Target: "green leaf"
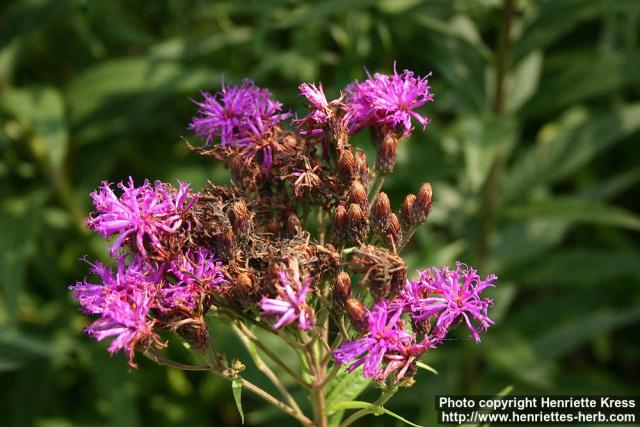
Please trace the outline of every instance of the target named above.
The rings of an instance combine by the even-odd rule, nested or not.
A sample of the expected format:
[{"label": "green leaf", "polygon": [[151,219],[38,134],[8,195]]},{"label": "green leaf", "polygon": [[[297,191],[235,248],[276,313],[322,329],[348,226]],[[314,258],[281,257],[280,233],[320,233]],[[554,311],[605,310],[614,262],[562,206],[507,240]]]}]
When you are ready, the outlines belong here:
[{"label": "green leaf", "polygon": [[537,91],[543,64],[543,55],[541,51],[533,51],[518,64],[509,74],[506,79],[506,91],[509,95],[506,100],[506,110],[512,112],[518,111]]},{"label": "green leaf", "polygon": [[244,415],[242,407],[241,398],[242,385],[242,381],[240,377],[237,377],[232,380],[232,391],[235,403],[238,411],[241,417],[242,424],[244,424]]},{"label": "green leaf", "polygon": [[640,252],[628,250],[607,250],[593,248],[595,249],[577,249],[552,253],[537,262],[534,270],[529,266],[525,267],[527,271],[522,284],[540,287],[550,285],[568,287],[598,286],[604,283],[610,283],[627,278],[631,279],[640,278],[640,265],[637,261],[640,257]]},{"label": "green leaf", "polygon": [[515,129],[512,121],[504,119],[483,119],[476,117],[470,117],[459,122],[453,132],[461,139],[465,161],[465,171],[472,190],[477,191],[482,187],[497,156],[504,156],[511,147],[515,137]]},{"label": "green leaf", "polygon": [[50,87],[34,87],[21,89],[9,89],[3,92],[0,98],[0,108],[12,114],[16,119],[31,135],[32,149],[36,155],[43,158],[55,176],[59,173],[67,154],[68,142],[68,134],[66,125],[64,100],[57,89]]},{"label": "green leaf", "polygon": [[[349,373],[343,368],[327,386],[327,400],[326,398],[327,409],[340,402],[353,400],[363,392],[369,385],[372,381],[362,375],[363,368],[360,367]],[[338,425],[344,412],[340,411],[333,414],[330,418],[330,425]]]},{"label": "green leaf", "polygon": [[541,130],[536,144],[517,158],[504,180],[500,196],[501,203],[506,203],[518,199],[525,199],[533,190],[556,182],[577,170],[618,141],[640,129],[640,104],[631,104],[603,113],[589,113],[580,109],[571,110],[562,116],[558,121],[548,124]]},{"label": "green leaf", "polygon": [[563,324],[557,325],[545,334],[534,339],[532,344],[537,353],[546,359],[556,359],[563,356],[592,337],[628,325],[632,324],[640,320],[640,308],[636,307],[622,310],[606,309],[596,312],[590,312],[584,317],[574,318]]},{"label": "green leaf", "polygon": [[385,408],[384,407],[375,405],[368,402],[360,401],[344,401],[338,403],[328,410],[330,414],[333,412],[351,409],[365,409],[369,411],[369,413],[373,414],[377,416],[383,413],[393,417],[403,422],[404,423],[414,427],[422,427]]},{"label": "green leaf", "polygon": [[640,231],[640,217],[622,208],[605,204],[574,198],[552,198],[525,205],[513,206],[503,211],[503,216],[513,219],[551,219],[571,223],[603,225],[625,228]]},{"label": "green leaf", "polygon": [[416,364],[417,367],[423,369],[436,375],[438,374],[438,371],[436,369],[425,363],[420,361],[417,361]]},{"label": "green leaf", "polygon": [[[595,52],[587,52],[579,51],[570,53],[565,52],[546,59],[544,75],[537,93],[523,109],[523,114],[531,116],[538,115],[580,102],[585,99],[599,96],[606,96],[626,86],[632,86],[640,84],[640,73],[629,73],[628,70],[640,68],[640,52],[636,51],[628,52],[613,52],[601,55]],[[598,55],[598,61],[593,60],[594,55]]]}]

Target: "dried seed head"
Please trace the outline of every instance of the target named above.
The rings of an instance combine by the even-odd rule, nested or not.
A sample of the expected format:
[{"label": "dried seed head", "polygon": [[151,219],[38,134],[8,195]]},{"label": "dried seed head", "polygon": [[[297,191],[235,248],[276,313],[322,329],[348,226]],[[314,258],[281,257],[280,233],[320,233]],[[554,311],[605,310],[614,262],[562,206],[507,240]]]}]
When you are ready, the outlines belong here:
[{"label": "dried seed head", "polygon": [[358,300],[354,298],[348,298],[345,304],[346,310],[350,320],[354,328],[359,331],[364,332],[367,328],[367,310],[365,306]]},{"label": "dried seed head", "polygon": [[421,224],[426,221],[428,216],[431,209],[432,201],[432,186],[428,183],[424,183],[421,187],[413,204],[412,209],[412,219],[415,224]]},{"label": "dried seed head", "polygon": [[415,203],[416,197],[414,194],[410,194],[405,197],[401,209],[401,220],[402,224],[408,227],[413,224],[412,217],[413,204]]},{"label": "dried seed head", "polygon": [[286,152],[292,153],[296,152],[298,148],[300,148],[301,144],[301,140],[300,142],[295,136],[291,134],[287,134],[282,138],[281,143],[282,146]]},{"label": "dried seed head", "polygon": [[235,231],[243,233],[249,230],[251,223],[251,217],[246,204],[244,200],[237,200],[230,206],[228,214],[229,220]]},{"label": "dried seed head", "polygon": [[293,212],[288,212],[286,218],[287,231],[291,236],[295,236],[299,234],[302,230],[302,225],[300,220],[298,216]]},{"label": "dried seed head", "polygon": [[392,172],[396,163],[398,139],[394,131],[389,131],[384,136],[381,142],[377,146],[376,168],[379,173],[386,175]]},{"label": "dried seed head", "polygon": [[357,204],[364,209],[368,209],[368,200],[367,193],[364,187],[360,181],[354,180],[351,185],[349,193],[349,202]]},{"label": "dried seed head", "polygon": [[338,305],[340,307],[344,306],[344,305],[351,294],[351,279],[347,272],[342,271],[338,275],[335,283],[334,290],[334,300]]},{"label": "dried seed head", "polygon": [[346,181],[350,180],[355,176],[357,171],[355,158],[353,154],[349,149],[344,149],[340,154],[337,163],[338,167],[338,171]]},{"label": "dried seed head", "polygon": [[388,197],[385,192],[380,192],[377,196],[375,200],[371,210],[372,220],[372,225],[373,229],[377,232],[385,232],[388,226],[389,222],[389,218],[391,214],[391,209],[390,202]]}]

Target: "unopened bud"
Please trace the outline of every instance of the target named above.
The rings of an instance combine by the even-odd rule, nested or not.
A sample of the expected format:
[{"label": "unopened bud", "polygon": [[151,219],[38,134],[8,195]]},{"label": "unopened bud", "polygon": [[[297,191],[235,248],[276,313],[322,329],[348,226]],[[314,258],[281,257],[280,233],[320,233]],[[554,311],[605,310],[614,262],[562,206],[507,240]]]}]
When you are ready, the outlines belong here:
[{"label": "unopened bud", "polygon": [[299,218],[296,214],[292,212],[288,212],[286,219],[287,231],[291,236],[295,236],[299,234],[302,230],[302,226],[301,222]]},{"label": "unopened bud", "polygon": [[352,324],[355,329],[362,332],[366,330],[368,322],[367,319],[367,310],[365,306],[358,300],[354,298],[350,298],[346,301],[345,305],[347,313]]},{"label": "unopened bud", "polygon": [[245,201],[241,200],[236,200],[231,206],[229,210],[228,216],[232,226],[233,226],[235,231],[240,232],[245,232],[249,229],[250,223],[251,218]]},{"label": "unopened bud", "polygon": [[365,153],[361,151],[357,151],[354,156],[355,160],[356,170],[357,176],[362,183],[366,185],[369,179],[369,166],[368,168],[367,158]]},{"label": "unopened bud", "polygon": [[391,209],[390,202],[388,196],[383,192],[379,192],[375,200],[371,210],[372,218],[372,226],[375,231],[380,232],[384,232],[388,226],[389,221],[389,217],[391,213]]},{"label": "unopened bud", "polygon": [[337,162],[338,168],[339,173],[347,180],[351,179],[355,176],[357,171],[355,158],[353,154],[349,149],[344,149],[340,154]]},{"label": "unopened bud", "polygon": [[358,180],[354,180],[350,188],[349,195],[349,202],[357,204],[364,209],[368,209],[368,198],[367,193],[364,187]]},{"label": "unopened bud", "polygon": [[348,212],[348,216],[349,222],[353,225],[354,225],[366,219],[366,215],[363,209],[358,204],[354,203],[352,203],[349,207]]},{"label": "unopened bud", "polygon": [[347,210],[344,205],[338,205],[335,210],[333,214],[333,229],[334,237],[338,240],[342,240],[345,236],[349,223],[348,214]]},{"label": "unopened bud", "polygon": [[428,183],[424,183],[421,187],[413,204],[412,209],[412,218],[413,222],[417,224],[421,224],[425,222],[431,209],[432,199],[432,186]]},{"label": "unopened bud", "polygon": [[245,273],[242,273],[237,276],[236,283],[236,288],[238,292],[244,295],[247,295],[253,292],[253,282],[249,275]]},{"label": "unopened bud", "polygon": [[384,175],[388,174],[393,171],[396,161],[398,140],[395,132],[390,131],[385,134],[381,143],[377,145],[377,149],[376,168],[378,172]]},{"label": "unopened bud", "polygon": [[334,288],[334,300],[340,308],[344,305],[346,301],[351,295],[351,279],[349,275],[345,272],[340,272],[337,277]]},{"label": "unopened bud", "polygon": [[396,214],[392,212],[389,217],[389,224],[387,230],[386,236],[389,241],[390,246],[393,247],[396,245],[400,238],[402,230],[401,224]]},{"label": "unopened bud", "polygon": [[401,218],[402,222],[405,226],[409,226],[413,224],[412,217],[412,213],[414,202],[415,204],[416,197],[414,194],[410,194],[405,197],[401,209]]}]

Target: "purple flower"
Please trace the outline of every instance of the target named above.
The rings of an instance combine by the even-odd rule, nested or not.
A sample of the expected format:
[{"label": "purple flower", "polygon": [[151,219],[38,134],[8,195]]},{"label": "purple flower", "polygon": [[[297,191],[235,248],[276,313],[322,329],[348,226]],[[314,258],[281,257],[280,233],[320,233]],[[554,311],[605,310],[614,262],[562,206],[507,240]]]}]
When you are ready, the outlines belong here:
[{"label": "purple flower", "polygon": [[198,116],[194,117],[188,127],[205,140],[208,146],[214,138],[220,138],[220,146],[245,148],[253,145],[275,126],[285,119],[290,117],[290,113],[281,113],[282,104],[272,98],[270,93],[267,89],[259,88],[250,80],[245,80],[241,86],[222,86],[222,90],[214,95],[203,91],[204,102],[195,102],[199,107]]},{"label": "purple flower", "polygon": [[368,332],[361,338],[344,344],[333,352],[334,357],[340,365],[354,361],[347,369],[351,371],[364,364],[363,376],[371,378],[378,377],[382,372],[382,364],[386,355],[395,352],[401,351],[412,343],[413,336],[405,330],[400,319],[402,311],[390,309],[384,300],[376,304],[368,314]]},{"label": "purple flower", "polygon": [[313,310],[305,303],[306,296],[310,289],[311,282],[308,274],[301,282],[299,274],[295,274],[292,281],[285,272],[280,271],[278,275],[280,286],[276,285],[278,294],[276,299],[263,297],[260,303],[260,307],[263,315],[274,316],[280,316],[279,320],[273,325],[274,330],[297,321],[299,329],[307,330],[313,327],[315,322]]},{"label": "purple flower", "polygon": [[123,349],[129,360],[130,365],[134,367],[133,359],[136,346],[140,345],[144,347],[154,341],[159,343],[159,339],[153,330],[154,321],[148,315],[153,298],[148,291],[136,290],[126,298],[113,298],[108,301],[100,317],[86,328],[87,333],[94,337],[99,341],[109,337],[114,337],[108,348],[109,352],[115,353]]},{"label": "purple flower", "polygon": [[117,267],[115,274],[110,268],[99,262],[91,263],[91,272],[98,278],[101,283],[92,283],[86,278],[81,282],[69,287],[74,298],[78,301],[85,312],[93,314],[101,314],[106,311],[109,303],[115,299],[121,299],[137,291],[142,291],[152,294],[160,285],[162,278],[162,269],[156,269],[143,258],[139,256],[133,256],[127,264],[127,257],[119,257],[117,261]]},{"label": "purple flower", "polygon": [[146,179],[142,186],[136,187],[131,177],[127,185],[119,182],[118,187],[122,192],[118,197],[111,188],[111,184],[105,181],[99,189],[91,193],[96,212],[95,216],[90,216],[87,221],[88,227],[96,231],[106,238],[115,234],[119,234],[112,244],[110,254],[114,255],[127,239],[134,243],[140,253],[146,256],[145,242],[156,250],[162,250],[161,238],[164,234],[173,233],[182,225],[182,214],[186,211],[196,202],[198,195],[190,192],[190,188],[188,184],[180,182],[177,191],[167,184],[158,181],[152,186]]},{"label": "purple flower", "polygon": [[163,306],[168,307],[174,307],[179,305],[183,305],[191,309],[195,308],[201,296],[211,291],[218,292],[222,290],[222,285],[226,282],[220,268],[221,262],[215,258],[214,253],[206,249],[201,247],[193,251],[187,250],[186,253],[170,263],[167,272],[172,274],[178,281],[173,284],[168,284],[160,290],[160,299]]},{"label": "purple flower", "polygon": [[[423,321],[432,316],[438,315],[433,331],[434,336],[440,339],[444,338],[449,328],[458,318],[462,318],[469,329],[475,341],[480,342],[479,329],[483,331],[494,323],[488,316],[487,311],[493,300],[486,298],[481,298],[479,294],[493,283],[498,278],[492,274],[483,279],[478,275],[476,270],[458,262],[455,270],[432,268],[421,273],[418,279],[407,283],[398,301],[411,315],[414,320],[418,322]],[[472,323],[471,318],[479,323],[479,328]]]},{"label": "purple flower", "polygon": [[119,257],[116,272],[98,262],[92,265],[92,271],[99,279],[101,283],[97,284],[89,282],[86,278],[70,288],[75,299],[77,299],[85,311],[92,314],[100,314],[99,318],[86,328],[86,332],[100,341],[108,337],[115,337],[108,349],[112,354],[123,349],[129,358],[129,363],[134,367],[133,358],[134,350],[137,344],[148,345],[152,340],[157,342],[158,338],[153,331],[154,322],[149,316],[149,312],[155,305],[155,298],[158,290],[162,285],[162,269],[158,269],[139,256],[132,256],[127,264],[126,257]]},{"label": "purple flower", "polygon": [[404,136],[408,136],[413,129],[412,118],[418,121],[424,129],[429,122],[428,118],[419,114],[414,110],[433,100],[433,95],[430,91],[428,80],[430,73],[423,77],[415,77],[412,71],[406,70],[399,75],[394,67],[394,73],[389,75],[377,73],[362,82],[356,82],[347,87],[346,92],[347,113],[351,131],[356,132],[368,126],[383,127],[390,127],[399,131]]}]

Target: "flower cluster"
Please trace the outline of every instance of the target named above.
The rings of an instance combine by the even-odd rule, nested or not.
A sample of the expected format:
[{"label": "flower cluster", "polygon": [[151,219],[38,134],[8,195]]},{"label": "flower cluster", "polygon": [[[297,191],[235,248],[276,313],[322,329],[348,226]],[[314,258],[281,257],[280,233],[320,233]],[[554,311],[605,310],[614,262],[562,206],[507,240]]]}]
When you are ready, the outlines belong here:
[{"label": "flower cluster", "polygon": [[[115,270],[98,262],[91,264],[93,277],[70,286],[74,297],[88,314],[99,317],[86,330],[98,340],[110,338],[109,352],[124,351],[134,367],[134,352],[163,348],[158,333],[162,330],[174,331],[199,352],[212,345],[205,317],[208,313],[234,323],[241,334],[245,322],[285,337],[296,351],[313,351],[308,363],[345,365],[350,371],[362,366],[363,376],[392,383],[412,379],[420,357],[443,342],[449,331],[458,324],[466,325],[476,342],[492,323],[487,312],[493,301],[480,295],[497,280],[494,274],[481,278],[477,271],[458,262],[455,268],[427,268],[415,279],[407,280],[407,268],[401,254],[417,227],[429,220],[434,189],[426,182],[394,210],[388,196],[380,190],[383,177],[395,169],[397,143],[412,133],[414,120],[424,129],[430,120],[417,110],[433,99],[427,77],[419,77],[409,70],[393,74],[376,73],[350,85],[333,100],[328,99],[321,83],[302,83],[298,89],[308,104],[310,113],[286,126],[284,120],[291,117],[268,91],[247,80],[239,86],[223,85],[219,94],[204,93],[189,127],[205,142],[199,146],[189,145],[192,150],[224,162],[231,172],[231,185],[209,184],[198,193],[193,193],[188,184],[180,183],[177,188],[163,182],[134,184],[133,180],[115,185],[105,182],[91,195],[95,209],[87,221],[88,227],[109,240]],[[371,166],[364,152],[349,143],[353,135],[368,128],[377,154]],[[232,376],[221,352],[216,350],[216,364],[222,363],[221,375]],[[307,374],[313,376],[329,372],[326,366],[309,366]],[[323,378],[315,378],[313,384],[323,384]]]},{"label": "flower cluster", "polygon": [[[364,337],[346,343],[334,351],[334,356],[340,364],[352,362],[348,369],[353,370],[364,363],[363,375],[378,380],[384,379],[392,372],[398,370],[395,380],[400,380],[423,353],[441,343],[449,330],[458,319],[463,319],[475,340],[480,341],[478,329],[485,331],[492,323],[487,314],[488,307],[492,304],[491,299],[480,297],[480,293],[492,284],[496,279],[496,275],[490,275],[483,279],[478,275],[476,270],[466,267],[458,262],[455,270],[433,268],[423,271],[418,278],[407,282],[399,295],[390,301],[381,300],[366,315],[368,322]],[[402,318],[406,314],[413,324],[413,331],[409,330]],[[480,324],[479,328],[473,325],[470,316]],[[386,369],[382,368],[386,361]]]}]

